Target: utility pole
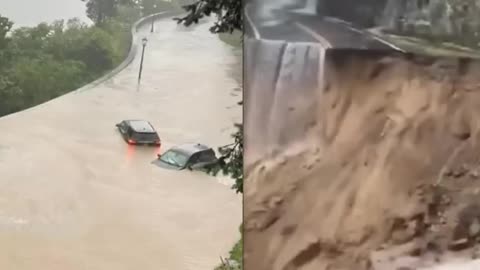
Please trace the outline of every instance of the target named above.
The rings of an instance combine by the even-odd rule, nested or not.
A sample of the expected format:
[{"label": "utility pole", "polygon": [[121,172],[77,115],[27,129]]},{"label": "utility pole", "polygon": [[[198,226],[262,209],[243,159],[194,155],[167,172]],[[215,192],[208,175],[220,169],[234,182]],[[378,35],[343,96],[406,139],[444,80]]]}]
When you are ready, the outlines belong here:
[{"label": "utility pole", "polygon": [[144,56],[145,48],[147,44],[147,38],[143,38],[142,40],[142,44],[143,48],[142,49],[142,53],[140,67],[138,77],[138,84],[140,84],[141,77],[142,73],[143,65]]}]

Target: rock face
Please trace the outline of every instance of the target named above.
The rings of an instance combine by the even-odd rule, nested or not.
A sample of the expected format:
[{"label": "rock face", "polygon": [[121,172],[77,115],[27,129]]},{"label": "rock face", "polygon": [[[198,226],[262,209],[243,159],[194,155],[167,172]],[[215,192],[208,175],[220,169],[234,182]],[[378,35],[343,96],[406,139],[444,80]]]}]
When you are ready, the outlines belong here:
[{"label": "rock face", "polygon": [[[270,138],[289,138],[289,140],[275,140],[277,151],[251,163],[247,162],[256,147],[246,147],[245,156],[247,166],[244,192],[245,268],[264,270],[316,269],[359,270],[375,269],[379,270],[400,268],[423,269],[462,256],[471,260],[480,232],[480,183],[478,178],[480,143],[480,78],[480,62],[465,59],[425,57],[387,52],[340,50],[326,51],[325,67],[317,70],[322,73],[325,82],[309,89],[295,89],[296,84],[289,84],[290,92],[301,92],[302,99],[284,99],[283,121],[270,121],[247,112],[245,121],[249,126],[245,131],[245,145],[266,136],[268,130],[273,124],[278,132],[269,134]],[[276,94],[265,82],[262,97],[257,93],[256,98],[265,102],[254,106],[255,110],[271,111]],[[300,55],[310,55],[306,48],[295,50]],[[247,104],[251,94],[248,85],[245,92]],[[282,94],[288,91],[280,87]]]}]

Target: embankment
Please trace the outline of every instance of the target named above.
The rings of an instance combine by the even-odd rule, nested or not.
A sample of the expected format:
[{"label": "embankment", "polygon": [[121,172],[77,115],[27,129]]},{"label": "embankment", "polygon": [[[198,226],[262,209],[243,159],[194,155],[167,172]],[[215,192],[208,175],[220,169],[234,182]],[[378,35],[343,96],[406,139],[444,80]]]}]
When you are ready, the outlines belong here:
[{"label": "embankment", "polygon": [[[245,268],[262,270],[321,269],[349,270],[382,269],[443,269],[430,267],[454,261],[470,261],[478,255],[475,246],[480,230],[480,207],[477,203],[480,197],[480,119],[480,62],[467,59],[426,57],[383,51],[330,50],[326,53],[325,71],[320,78],[326,79],[315,87],[299,87],[269,88],[269,74],[262,74],[262,79],[251,80],[266,98],[258,100],[265,115],[273,115],[274,102],[282,96],[284,111],[278,122],[261,118],[248,118],[246,160],[252,161],[246,172],[244,217],[245,227]],[[259,161],[248,156],[260,156],[254,148],[266,142],[260,142],[261,133],[267,133],[263,140],[270,140],[273,136],[291,138],[276,141],[277,149]],[[247,102],[247,112],[255,106]],[[465,265],[447,269],[466,269]],[[252,93],[247,91],[247,97],[253,101]],[[258,131],[252,127],[264,127]],[[293,75],[289,78],[302,79]]]}]

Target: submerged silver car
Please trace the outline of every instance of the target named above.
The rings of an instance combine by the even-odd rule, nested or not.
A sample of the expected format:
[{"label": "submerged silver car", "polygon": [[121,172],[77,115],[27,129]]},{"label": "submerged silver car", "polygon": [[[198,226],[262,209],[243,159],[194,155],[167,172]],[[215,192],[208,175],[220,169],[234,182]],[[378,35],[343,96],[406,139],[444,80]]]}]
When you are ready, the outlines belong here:
[{"label": "submerged silver car", "polygon": [[191,143],[177,146],[171,148],[162,154],[158,154],[158,159],[154,163],[164,168],[170,169],[181,170],[185,169],[196,170],[207,170],[213,166],[217,164],[218,160],[216,156],[215,151],[211,148],[205,145],[201,144],[195,144]]}]

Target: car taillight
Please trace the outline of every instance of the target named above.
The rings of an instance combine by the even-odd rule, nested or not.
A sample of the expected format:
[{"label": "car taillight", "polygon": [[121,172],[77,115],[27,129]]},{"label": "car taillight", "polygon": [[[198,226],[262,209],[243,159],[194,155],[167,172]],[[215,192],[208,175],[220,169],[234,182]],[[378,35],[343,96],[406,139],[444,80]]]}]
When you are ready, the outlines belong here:
[{"label": "car taillight", "polygon": [[135,141],[131,139],[129,139],[128,142],[129,143],[133,144],[134,142],[135,144]]}]

